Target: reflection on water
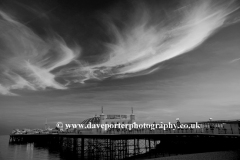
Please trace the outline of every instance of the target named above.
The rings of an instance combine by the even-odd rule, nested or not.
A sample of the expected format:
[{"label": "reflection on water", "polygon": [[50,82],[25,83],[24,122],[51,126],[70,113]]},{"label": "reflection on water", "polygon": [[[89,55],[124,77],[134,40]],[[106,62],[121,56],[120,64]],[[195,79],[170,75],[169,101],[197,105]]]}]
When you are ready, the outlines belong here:
[{"label": "reflection on water", "polygon": [[0,136],[0,160],[62,160],[62,159],[58,153],[56,152],[51,153],[49,149],[44,147],[38,146],[37,145],[33,143],[23,144],[9,144],[9,136]]}]

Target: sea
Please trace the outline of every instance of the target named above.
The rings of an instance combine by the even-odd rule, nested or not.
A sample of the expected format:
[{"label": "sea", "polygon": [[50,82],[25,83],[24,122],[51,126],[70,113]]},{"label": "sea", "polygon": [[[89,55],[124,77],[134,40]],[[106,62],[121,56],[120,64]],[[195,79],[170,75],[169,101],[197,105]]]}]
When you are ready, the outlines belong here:
[{"label": "sea", "polygon": [[49,149],[42,147],[38,146],[34,146],[34,143],[22,144],[9,144],[9,135],[0,135],[0,160],[65,160],[63,157],[62,159],[60,155],[58,152],[50,151]]}]

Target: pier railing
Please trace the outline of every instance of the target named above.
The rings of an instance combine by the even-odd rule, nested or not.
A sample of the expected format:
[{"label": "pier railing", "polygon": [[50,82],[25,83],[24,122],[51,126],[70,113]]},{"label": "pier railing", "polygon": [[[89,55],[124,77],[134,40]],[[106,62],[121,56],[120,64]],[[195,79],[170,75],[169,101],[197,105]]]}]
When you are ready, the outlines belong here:
[{"label": "pier railing", "polygon": [[178,133],[187,134],[225,134],[240,135],[240,133],[239,128],[201,128],[199,129],[165,129],[167,130],[159,129],[152,130],[148,129],[141,129],[123,130],[112,130],[103,132],[99,131],[93,132],[95,131],[87,131],[89,130],[83,131],[70,132],[58,133],[61,134],[72,134],[70,133],[79,134],[180,134]]}]

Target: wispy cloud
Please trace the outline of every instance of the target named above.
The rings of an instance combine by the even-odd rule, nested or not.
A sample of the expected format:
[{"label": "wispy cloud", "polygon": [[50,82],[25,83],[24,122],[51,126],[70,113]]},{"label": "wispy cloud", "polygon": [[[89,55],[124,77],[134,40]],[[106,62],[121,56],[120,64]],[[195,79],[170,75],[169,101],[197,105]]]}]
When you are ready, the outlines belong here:
[{"label": "wispy cloud", "polygon": [[135,6],[135,10],[129,15],[129,20],[123,28],[119,29],[114,22],[107,22],[112,30],[113,36],[109,37],[114,41],[111,43],[105,44],[108,50],[101,58],[93,63],[85,61],[79,57],[81,49],[80,44],[70,48],[64,40],[60,36],[55,33],[51,33],[51,37],[43,38],[38,35],[30,28],[16,20],[15,18],[5,12],[0,11],[0,27],[1,35],[0,39],[2,43],[0,50],[1,60],[0,73],[1,93],[5,95],[14,95],[10,90],[17,89],[41,90],[46,88],[63,89],[67,89],[69,85],[73,85],[76,83],[83,83],[87,80],[92,79],[102,80],[109,77],[122,78],[150,74],[159,68],[150,68],[157,64],[173,58],[194,49],[200,45],[210,36],[220,28],[223,27],[230,14],[239,8],[233,2],[205,1],[196,1],[198,2],[184,3],[176,8],[166,11],[168,16],[162,16],[161,12],[155,7],[144,4]]},{"label": "wispy cloud", "polygon": [[[133,10],[133,15],[130,15],[132,21],[123,29],[118,29],[114,23],[109,22],[114,34],[115,43],[108,44],[109,54],[105,57],[104,61],[94,65],[82,66],[78,68],[71,68],[72,76],[76,76],[84,82],[85,80],[94,78],[99,79],[103,79],[106,77],[114,76],[117,78],[122,78],[134,76],[138,72],[148,69],[153,66],[164,61],[168,60],[192,50],[197,47],[216,31],[223,26],[225,21],[229,18],[227,16],[238,9],[232,2],[226,3],[221,3],[217,1],[199,1],[185,4],[180,9],[168,11],[168,17],[162,16],[156,8],[144,5],[136,8],[135,13]],[[66,70],[61,73],[64,75]]]},{"label": "wispy cloud", "polygon": [[7,88],[3,86],[0,84],[0,94],[5,95],[12,95],[10,96],[15,95],[17,94],[15,94],[10,92],[9,88]]},{"label": "wispy cloud", "polygon": [[1,62],[1,69],[2,73],[0,81],[2,85],[1,93],[5,95],[16,95],[10,92],[10,90],[15,89],[26,89],[35,90],[44,89],[47,87],[51,87],[57,89],[66,89],[63,84],[58,83],[55,79],[56,76],[51,71],[61,66],[66,65],[71,62],[78,57],[80,52],[77,48],[76,50],[68,48],[63,39],[58,37],[50,39],[43,39],[26,26],[15,20],[6,13],[1,11],[0,14],[0,21],[1,39],[4,47],[1,48],[1,56],[5,58]]}]

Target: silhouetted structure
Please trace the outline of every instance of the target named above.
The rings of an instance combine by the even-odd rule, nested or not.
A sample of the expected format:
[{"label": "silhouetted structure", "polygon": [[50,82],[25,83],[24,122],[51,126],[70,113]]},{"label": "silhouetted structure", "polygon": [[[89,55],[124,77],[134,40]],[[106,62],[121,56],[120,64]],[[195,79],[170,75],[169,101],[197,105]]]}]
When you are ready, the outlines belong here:
[{"label": "silhouetted structure", "polygon": [[[65,155],[73,155],[72,159],[108,159],[128,159],[140,157],[145,157],[149,158],[154,157],[168,156],[182,154],[196,153],[213,151],[232,150],[239,149],[240,140],[239,127],[239,120],[233,121],[215,121],[199,122],[203,128],[198,129],[160,130],[162,129],[151,130],[147,129],[141,130],[136,129],[132,130],[118,131],[99,133],[92,132],[87,134],[67,133],[52,134],[10,135],[10,144],[23,143],[29,143],[42,144],[48,147],[57,148],[60,154]],[[212,130],[209,123],[214,124],[214,129]],[[193,123],[189,123],[190,126]]]}]

